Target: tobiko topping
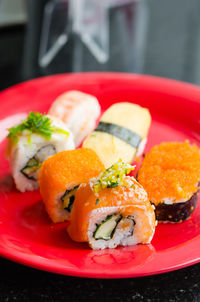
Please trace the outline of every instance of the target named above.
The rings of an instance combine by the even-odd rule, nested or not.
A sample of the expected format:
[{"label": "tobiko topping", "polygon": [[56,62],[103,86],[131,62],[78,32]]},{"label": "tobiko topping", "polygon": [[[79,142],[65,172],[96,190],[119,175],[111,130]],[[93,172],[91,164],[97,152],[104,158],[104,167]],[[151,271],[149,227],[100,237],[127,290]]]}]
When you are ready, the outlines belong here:
[{"label": "tobiko topping", "polygon": [[146,155],[137,177],[139,181],[147,192],[150,200],[157,204],[168,198],[172,199],[173,202],[190,199],[193,194],[197,192],[199,188],[198,184],[200,179],[200,149],[194,144],[190,145],[188,141],[182,142],[184,143],[176,142],[163,143],[153,147],[147,155]]}]

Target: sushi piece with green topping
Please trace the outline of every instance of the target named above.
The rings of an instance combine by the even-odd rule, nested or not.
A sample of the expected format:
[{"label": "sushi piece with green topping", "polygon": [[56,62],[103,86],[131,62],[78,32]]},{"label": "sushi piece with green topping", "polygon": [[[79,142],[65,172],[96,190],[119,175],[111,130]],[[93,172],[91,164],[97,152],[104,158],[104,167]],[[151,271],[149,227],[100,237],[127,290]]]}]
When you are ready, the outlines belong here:
[{"label": "sushi piece with green topping", "polygon": [[64,150],[73,149],[75,148],[73,137],[69,129],[60,121],[53,117],[36,112],[30,112],[26,119],[16,126],[9,129],[7,149],[7,156],[10,162],[11,173],[12,173],[17,189],[22,192],[27,191],[31,191],[39,188],[38,181],[38,174],[43,161],[50,156]]},{"label": "sushi piece with green topping", "polygon": [[[67,229],[68,233],[72,240],[79,242],[88,242],[92,249],[97,249],[114,248],[120,245],[125,246],[141,243],[145,244],[150,242],[154,234],[156,224],[155,217],[154,208],[151,204],[143,187],[132,177],[126,175],[132,168],[120,161],[100,174],[96,179],[91,180],[87,183],[81,184],[77,190],[71,214],[71,222]],[[113,185],[109,184],[113,179]]]}]

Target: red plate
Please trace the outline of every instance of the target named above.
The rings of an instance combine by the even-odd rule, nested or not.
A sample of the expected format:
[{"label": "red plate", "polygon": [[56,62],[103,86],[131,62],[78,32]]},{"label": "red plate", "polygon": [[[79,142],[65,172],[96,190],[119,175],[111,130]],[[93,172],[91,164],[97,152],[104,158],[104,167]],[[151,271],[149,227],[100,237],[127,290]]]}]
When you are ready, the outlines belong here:
[{"label": "red plate", "polygon": [[45,212],[39,192],[33,192],[19,193],[14,186],[9,171],[8,163],[4,157],[6,142],[3,138],[5,134],[4,129],[9,127],[14,115],[34,110],[42,112],[47,112],[50,105],[57,96],[66,90],[77,89],[87,93],[94,94],[99,100],[103,111],[115,102],[127,101],[136,103],[149,108],[153,119],[149,135],[147,150],[154,145],[164,141],[183,141],[188,138],[192,143],[200,144],[200,88],[187,84],[159,78],[126,74],[102,73],[88,73],[84,74],[61,75],[46,77],[21,84],[4,91],[0,95],[0,158],[1,165],[0,177],[0,255],[13,260],[36,268],[67,275],[101,278],[121,278],[142,276],[166,272],[180,268],[199,262],[200,258],[200,210],[199,206],[188,221],[178,224],[168,224],[158,225],[151,245],[142,245],[99,251],[93,251],[85,244],[78,244],[71,241],[65,232],[66,224],[52,224]]}]

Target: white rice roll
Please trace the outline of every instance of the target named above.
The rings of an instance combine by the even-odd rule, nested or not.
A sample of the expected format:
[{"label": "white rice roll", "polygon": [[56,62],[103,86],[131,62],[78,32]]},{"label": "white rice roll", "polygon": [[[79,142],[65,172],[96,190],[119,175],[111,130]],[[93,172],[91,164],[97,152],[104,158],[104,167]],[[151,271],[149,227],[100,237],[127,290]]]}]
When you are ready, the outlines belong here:
[{"label": "white rice roll", "polygon": [[[76,148],[73,139],[73,135],[66,125],[61,121],[49,115],[45,116],[38,113],[32,113],[43,118],[47,118],[50,122],[51,133],[49,138],[42,135],[37,130],[26,128],[21,132],[17,133],[17,136],[13,137],[13,135],[8,135],[7,156],[10,162],[10,166],[11,172],[15,182],[17,189],[22,192],[27,191],[31,191],[39,188],[38,179],[38,174],[42,163],[45,159],[54,154],[64,150],[68,150]],[[21,127],[18,125],[10,129],[10,133],[17,127]],[[30,113],[28,117],[25,121],[30,120]]]},{"label": "white rice roll", "polygon": [[58,96],[51,106],[48,113],[60,119],[67,125],[74,135],[74,138],[76,147],[80,144],[85,137],[95,128],[96,122],[100,114],[100,106],[96,97],[79,91],[68,91]]}]

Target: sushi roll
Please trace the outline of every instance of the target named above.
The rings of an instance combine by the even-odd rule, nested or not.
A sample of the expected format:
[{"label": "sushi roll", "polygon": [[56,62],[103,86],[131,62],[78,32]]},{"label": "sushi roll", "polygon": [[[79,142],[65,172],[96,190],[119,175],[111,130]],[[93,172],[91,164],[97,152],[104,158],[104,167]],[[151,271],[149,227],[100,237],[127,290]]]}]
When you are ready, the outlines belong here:
[{"label": "sushi roll", "polygon": [[73,132],[76,147],[79,146],[83,139],[95,128],[97,119],[100,114],[100,106],[97,99],[93,96],[79,91],[69,91],[62,94],[54,101],[49,110],[49,114],[50,114],[62,120],[69,128]]},{"label": "sushi roll", "polygon": [[100,120],[100,122],[96,129],[87,137],[83,144],[83,147],[90,148],[94,150],[98,155],[104,164],[107,169],[110,166],[121,158],[125,163],[132,163],[135,157],[141,155],[144,149],[147,140],[147,136],[151,121],[151,116],[148,109],[140,107],[139,105],[123,102],[125,103],[117,103],[113,105],[106,111],[105,111]]},{"label": "sushi roll", "polygon": [[114,248],[120,245],[126,246],[141,243],[145,244],[150,242],[154,234],[156,223],[154,210],[148,199],[147,194],[140,184],[132,177],[124,175],[134,169],[129,165],[125,164],[120,161],[100,174],[98,178],[90,180],[90,182],[80,185],[75,196],[75,200],[71,215],[71,222],[67,231],[72,240],[79,242],[88,242],[92,249],[97,249]]},{"label": "sushi roll", "polygon": [[195,209],[197,204],[200,186],[199,187],[200,175],[200,149],[195,145],[190,145],[188,141],[182,142],[167,142],[153,147],[148,154],[146,154],[143,162],[138,174],[137,179],[147,192],[150,200],[155,205],[156,216],[157,220],[163,222],[181,222],[189,218]]},{"label": "sushi roll", "polygon": [[68,128],[61,121],[56,119],[56,118],[44,115],[34,112],[30,112],[27,118],[19,124],[9,129],[7,149],[7,156],[10,162],[11,173],[12,173],[17,189],[22,192],[27,191],[31,191],[39,188],[38,181],[38,175],[42,162],[48,157],[63,150],[74,149],[75,145],[74,146],[73,136]]},{"label": "sushi roll", "polygon": [[75,149],[77,150],[64,151],[52,156],[45,160],[41,168],[39,178],[40,190],[47,212],[54,223],[69,220],[71,211],[72,209],[76,191],[81,183],[86,182],[91,178],[96,176],[105,169],[95,152],[89,149]]}]

